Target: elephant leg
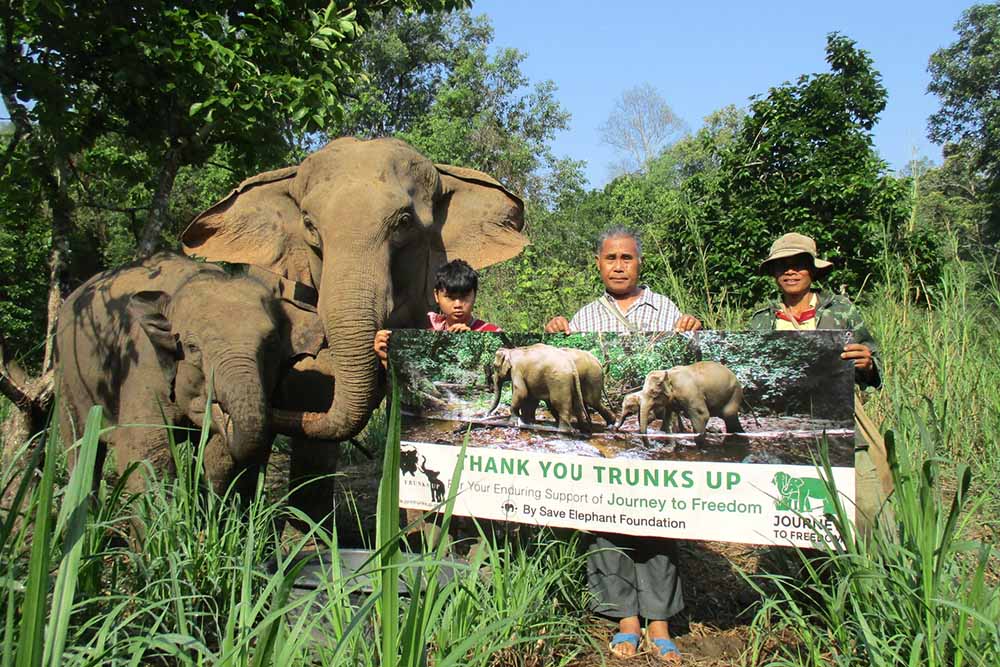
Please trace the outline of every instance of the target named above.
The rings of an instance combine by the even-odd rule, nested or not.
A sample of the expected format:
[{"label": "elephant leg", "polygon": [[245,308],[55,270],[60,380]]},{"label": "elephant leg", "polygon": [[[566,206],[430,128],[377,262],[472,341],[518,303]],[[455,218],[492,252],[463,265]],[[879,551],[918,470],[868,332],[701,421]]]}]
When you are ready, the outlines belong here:
[{"label": "elephant leg", "polygon": [[614,430],[621,430],[622,427],[627,417],[627,413],[623,410],[621,414],[616,422],[614,426]]},{"label": "elephant leg", "polygon": [[522,414],[522,407],[526,400],[529,400],[529,395],[526,387],[523,381],[520,377],[512,377],[511,407],[511,424],[517,426],[521,426],[526,423]]},{"label": "elephant leg", "polygon": [[[120,480],[128,473],[128,468],[132,463],[145,461],[149,467],[140,465],[128,475],[125,486],[130,493],[144,493],[147,487],[147,475],[155,474],[158,479],[176,476],[176,468],[170,448],[168,432],[165,428],[147,428],[125,426],[115,431],[109,444],[114,454],[115,466]],[[127,422],[139,424],[152,422],[134,419]]]},{"label": "elephant leg", "polygon": [[744,430],[737,414],[734,414],[723,416],[725,423],[727,433],[743,433]]},{"label": "elephant leg", "polygon": [[573,432],[571,420],[574,413],[573,410],[572,397],[568,396],[550,395],[548,402],[551,411],[556,421],[558,430],[567,433]]},{"label": "elephant leg", "polygon": [[302,511],[314,522],[332,527],[335,504],[335,480],[333,476],[337,472],[340,442],[296,438],[291,441],[291,458],[289,466],[289,487],[291,504]]},{"label": "elephant leg", "polygon": [[721,411],[721,415],[725,423],[727,433],[740,433],[745,432],[739,418],[739,414],[743,401],[743,391],[737,387],[730,399],[723,407]]},{"label": "elephant leg", "polygon": [[604,406],[599,401],[597,403],[591,406],[599,413],[606,424],[606,426],[611,427],[616,423],[616,417],[612,411]]},{"label": "elephant leg", "polygon": [[525,398],[521,405],[521,411],[520,413],[523,424],[534,424],[536,421],[536,414],[539,403],[539,400],[529,396]]},{"label": "elephant leg", "polygon": [[708,422],[710,415],[706,405],[688,405],[688,416],[691,421],[692,428],[692,432],[696,434],[696,439],[700,442],[704,440]]},{"label": "elephant leg", "polygon": [[647,432],[651,414],[655,419],[655,411],[648,400],[642,400],[640,404],[639,415],[639,433],[644,434]]},{"label": "elephant leg", "polygon": [[656,418],[661,421],[660,430],[664,432],[671,432],[671,425],[670,423],[672,415],[672,411],[667,408],[661,408],[656,409]]}]

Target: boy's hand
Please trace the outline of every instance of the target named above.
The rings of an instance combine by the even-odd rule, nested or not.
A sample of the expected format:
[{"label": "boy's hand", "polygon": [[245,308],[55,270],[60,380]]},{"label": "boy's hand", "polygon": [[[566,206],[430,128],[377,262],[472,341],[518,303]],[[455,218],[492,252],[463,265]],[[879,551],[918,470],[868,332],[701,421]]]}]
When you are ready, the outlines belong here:
[{"label": "boy's hand", "polygon": [[388,330],[378,330],[374,339],[373,348],[382,365],[386,367],[388,359],[388,344],[391,332]]},{"label": "boy's hand", "polygon": [[471,331],[471,328],[465,323],[456,323],[448,326],[447,332],[458,332]]},{"label": "boy's hand", "polygon": [[855,368],[869,374],[874,366],[871,350],[866,345],[855,343],[851,343],[844,346],[844,351],[841,355],[841,359],[849,359],[853,360]]},{"label": "boy's hand", "polygon": [[702,329],[702,322],[692,315],[682,314],[675,326],[675,331],[682,332],[696,331]]},{"label": "boy's hand", "polygon": [[570,333],[569,322],[564,316],[558,316],[553,318],[545,325],[544,330],[547,333]]}]

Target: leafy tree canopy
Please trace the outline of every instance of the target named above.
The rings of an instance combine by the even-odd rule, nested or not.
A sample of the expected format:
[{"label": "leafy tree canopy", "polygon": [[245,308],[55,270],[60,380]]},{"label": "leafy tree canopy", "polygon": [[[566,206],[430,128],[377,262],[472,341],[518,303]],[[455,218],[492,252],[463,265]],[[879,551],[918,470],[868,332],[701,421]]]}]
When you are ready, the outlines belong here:
[{"label": "leafy tree canopy", "polygon": [[732,286],[733,295],[755,301],[774,290],[769,278],[754,276],[756,266],[772,241],[786,231],[799,231],[814,237],[822,253],[838,258],[837,268],[830,277],[831,285],[846,284],[856,291],[870,275],[880,276],[879,262],[886,239],[893,247],[898,240],[894,231],[905,218],[906,189],[887,173],[886,165],[873,150],[871,132],[886,102],[886,91],[868,53],[845,36],[835,33],[828,36],[826,50],[830,71],[801,77],[794,83],[786,83],[753,100],[739,134],[725,154],[721,168],[726,175],[719,202],[719,221],[714,231],[712,271],[718,281]]},{"label": "leafy tree canopy", "polygon": [[946,151],[954,162],[967,161],[969,167],[981,172],[985,187],[984,198],[989,208],[983,220],[987,240],[994,241],[1000,239],[1000,3],[973,5],[965,11],[955,27],[958,38],[953,44],[938,50],[930,58],[928,69],[932,79],[927,89],[941,99],[941,108],[928,119],[929,138],[937,143],[957,145]]}]

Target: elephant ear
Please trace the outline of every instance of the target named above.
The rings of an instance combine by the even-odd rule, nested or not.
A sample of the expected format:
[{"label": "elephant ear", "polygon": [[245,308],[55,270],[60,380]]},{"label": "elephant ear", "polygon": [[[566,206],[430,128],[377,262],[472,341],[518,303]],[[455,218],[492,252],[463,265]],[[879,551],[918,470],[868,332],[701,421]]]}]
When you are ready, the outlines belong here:
[{"label": "elephant ear", "polygon": [[149,340],[155,352],[158,364],[163,371],[168,383],[172,385],[175,377],[178,357],[177,348],[177,341],[169,321],[164,314],[170,301],[169,295],[161,291],[143,291],[135,294],[130,298],[127,308],[129,313]]},{"label": "elephant ear", "polygon": [[248,266],[247,271],[248,275],[268,287],[274,295],[283,321],[283,339],[285,346],[286,361],[304,354],[315,357],[326,340],[322,322],[317,312],[318,295],[315,289],[302,283],[286,279],[274,273],[255,266]]},{"label": "elephant ear", "polygon": [[524,204],[520,199],[487,174],[472,169],[440,164],[435,165],[440,175],[443,197],[435,207],[435,219],[442,223],[442,238],[448,261],[458,258],[465,260],[476,270],[511,258],[519,254],[528,243],[527,239],[520,233],[524,225]]},{"label": "elephant ear", "polygon": [[287,338],[289,349],[289,357],[293,358],[304,354],[315,357],[324,344],[325,340],[325,333],[322,321],[315,308],[301,302],[284,298],[279,301],[279,306],[288,324]]},{"label": "elephant ear", "polygon": [[299,207],[290,194],[289,188],[297,173],[298,167],[290,167],[257,175],[244,181],[226,197],[196,217],[180,236],[184,254],[200,257],[210,261],[253,264],[295,281],[315,287],[302,246],[296,233],[300,217]]}]

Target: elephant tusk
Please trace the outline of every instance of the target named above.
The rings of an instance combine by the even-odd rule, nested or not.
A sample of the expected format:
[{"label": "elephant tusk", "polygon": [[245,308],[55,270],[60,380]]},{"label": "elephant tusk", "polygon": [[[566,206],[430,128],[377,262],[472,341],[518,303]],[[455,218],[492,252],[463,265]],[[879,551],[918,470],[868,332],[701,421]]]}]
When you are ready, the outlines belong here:
[{"label": "elephant tusk", "polygon": [[231,417],[222,410],[220,405],[216,403],[212,403],[211,408],[211,420],[214,427],[218,433],[222,434],[227,444],[234,440],[234,426]]}]

